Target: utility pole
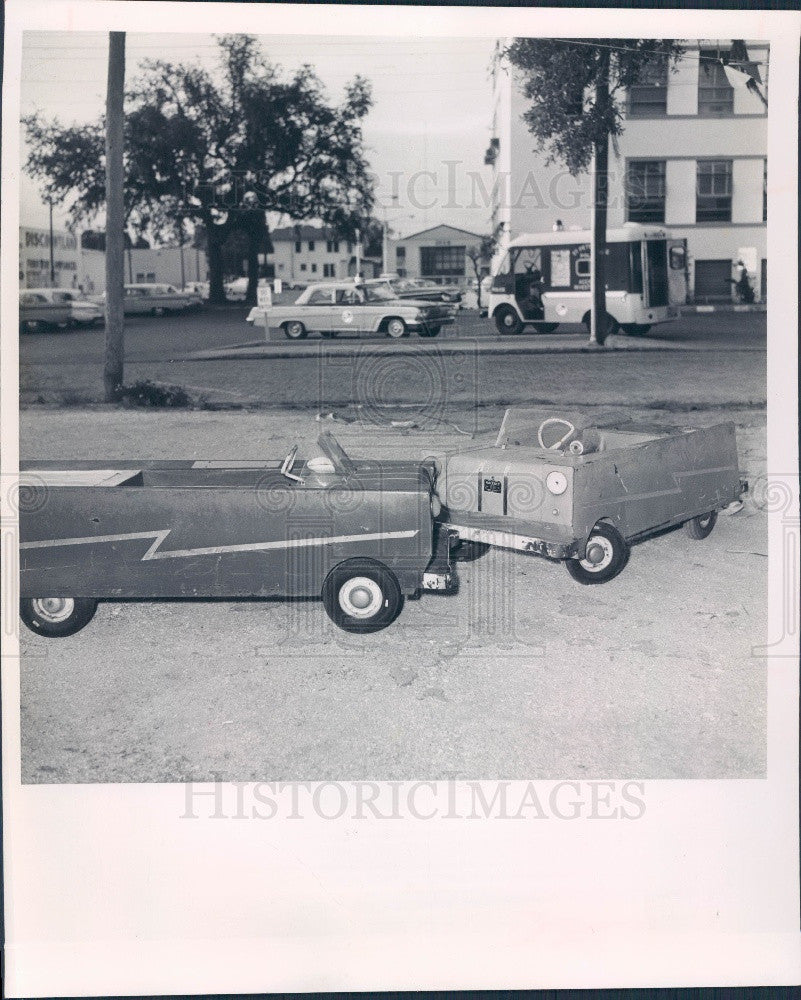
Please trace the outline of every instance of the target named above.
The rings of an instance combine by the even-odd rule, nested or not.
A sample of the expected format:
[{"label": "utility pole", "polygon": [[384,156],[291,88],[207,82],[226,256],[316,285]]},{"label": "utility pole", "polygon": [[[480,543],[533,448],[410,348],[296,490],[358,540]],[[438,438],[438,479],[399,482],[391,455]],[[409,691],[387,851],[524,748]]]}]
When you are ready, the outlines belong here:
[{"label": "utility pole", "polygon": [[[606,243],[605,239],[607,219],[608,187],[608,158],[609,136],[605,134],[595,141],[593,159],[593,184],[594,188],[591,233],[591,315],[590,344],[602,345],[606,337],[607,326],[606,303]],[[599,61],[595,92],[595,103],[597,108],[605,109],[609,101],[609,86],[610,54],[608,48],[602,47],[599,51]]]},{"label": "utility pole", "polygon": [[49,203],[49,248],[50,270],[50,287],[55,288],[54,244],[53,213],[53,204],[51,199],[48,199]]},{"label": "utility pole", "polygon": [[114,402],[119,386],[123,383],[124,353],[124,169],[123,165],[124,121],[125,32],[109,32],[109,47],[106,110],[106,222],[105,267],[106,287],[105,322],[104,394],[106,402]]}]

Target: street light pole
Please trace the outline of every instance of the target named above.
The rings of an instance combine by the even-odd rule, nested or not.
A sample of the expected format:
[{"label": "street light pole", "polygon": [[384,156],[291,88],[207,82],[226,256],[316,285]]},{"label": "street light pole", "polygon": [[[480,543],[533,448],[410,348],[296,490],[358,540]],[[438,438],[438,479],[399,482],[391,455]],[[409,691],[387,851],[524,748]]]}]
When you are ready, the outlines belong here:
[{"label": "street light pole", "polygon": [[53,204],[51,199],[49,199],[49,247],[50,269],[50,288],[55,287],[54,247],[53,211]]}]

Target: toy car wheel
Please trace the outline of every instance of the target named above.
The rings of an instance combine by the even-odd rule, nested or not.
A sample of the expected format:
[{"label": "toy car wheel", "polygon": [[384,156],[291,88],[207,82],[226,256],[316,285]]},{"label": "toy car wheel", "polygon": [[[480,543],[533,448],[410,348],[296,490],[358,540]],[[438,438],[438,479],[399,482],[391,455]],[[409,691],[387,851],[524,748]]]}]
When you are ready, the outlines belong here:
[{"label": "toy car wheel", "polygon": [[388,336],[394,339],[402,338],[406,333],[406,325],[403,319],[398,317],[394,317],[389,319],[386,325],[386,331]]},{"label": "toy car wheel", "polygon": [[64,637],[74,634],[86,626],[96,613],[97,601],[89,598],[46,597],[24,599],[20,600],[20,616],[25,625],[36,634],[48,637]]},{"label": "toy car wheel", "polygon": [[325,580],[321,595],[327,614],[338,627],[350,633],[369,633],[378,631],[390,625],[397,617],[403,605],[403,596],[397,579],[392,571],[379,562],[369,559],[350,559],[332,569]]},{"label": "toy car wheel", "polygon": [[289,339],[302,339],[306,337],[307,333],[306,329],[302,323],[298,321],[292,321],[284,324],[283,328],[285,336]]},{"label": "toy car wheel", "polygon": [[495,311],[494,317],[496,326],[499,333],[504,334],[521,334],[523,325],[517,313],[510,306],[504,306]]},{"label": "toy car wheel", "polygon": [[584,559],[569,559],[565,561],[566,568],[574,579],[583,584],[597,584],[607,582],[619,574],[626,564],[629,553],[628,545],[616,528],[604,522],[599,522],[592,530],[588,540]]},{"label": "toy car wheel", "polygon": [[685,523],[684,527],[689,537],[695,540],[703,540],[712,532],[717,520],[717,511],[712,511],[706,514],[696,517]]}]

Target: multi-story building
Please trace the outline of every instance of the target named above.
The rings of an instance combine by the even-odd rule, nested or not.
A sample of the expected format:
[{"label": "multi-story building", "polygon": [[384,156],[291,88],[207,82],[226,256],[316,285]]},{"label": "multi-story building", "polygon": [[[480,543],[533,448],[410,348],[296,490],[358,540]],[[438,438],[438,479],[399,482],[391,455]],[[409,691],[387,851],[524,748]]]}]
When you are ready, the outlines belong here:
[{"label": "multi-story building", "polygon": [[[354,244],[342,238],[329,228],[302,224],[277,229],[269,235],[274,248],[271,262],[274,266],[274,277],[288,283],[307,283],[328,279],[339,279],[353,277],[356,272],[357,263]],[[358,264],[363,276],[372,277],[380,273],[380,261],[370,257],[360,257]]]},{"label": "multi-story building", "polygon": [[[696,302],[730,299],[734,293],[730,279],[739,277],[741,261],[758,299],[766,299],[767,141],[767,87],[769,50],[767,43],[746,42],[747,59],[726,60],[732,49],[731,39],[690,42],[674,70],[661,63],[623,97],[624,131],[611,145],[609,159],[609,228],[632,222],[660,222],[688,242],[688,287]],[[590,228],[593,182],[588,174],[573,178],[560,163],[547,165],[522,117],[528,103],[499,48],[494,64],[494,106],[491,143],[486,155],[494,174],[491,196],[492,227],[502,247],[520,233],[549,231],[559,220],[565,228]]]},{"label": "multi-story building", "polygon": [[442,224],[428,229],[389,241],[388,267],[402,277],[420,277],[443,283],[464,284],[476,275],[468,256],[468,251],[481,245],[482,235],[451,226]]}]

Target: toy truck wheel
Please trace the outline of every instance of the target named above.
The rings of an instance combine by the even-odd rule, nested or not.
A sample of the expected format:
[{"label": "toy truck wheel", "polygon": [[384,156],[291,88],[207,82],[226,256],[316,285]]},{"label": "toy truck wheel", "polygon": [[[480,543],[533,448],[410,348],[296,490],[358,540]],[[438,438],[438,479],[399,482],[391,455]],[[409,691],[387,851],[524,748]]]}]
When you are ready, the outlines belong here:
[{"label": "toy truck wheel", "polygon": [[523,325],[515,310],[508,306],[502,306],[495,311],[494,318],[496,327],[499,333],[504,334],[521,334]]},{"label": "toy truck wheel", "polygon": [[621,572],[627,562],[629,551],[627,544],[615,527],[600,521],[593,529],[587,542],[585,559],[569,559],[564,562],[568,572],[574,579],[583,584],[599,584],[609,581]]},{"label": "toy truck wheel", "polygon": [[291,321],[283,325],[283,329],[285,336],[289,339],[302,339],[306,337],[307,333],[306,329],[302,323],[298,321]]},{"label": "toy truck wheel", "polygon": [[76,633],[85,627],[92,619],[96,611],[97,601],[89,598],[46,597],[25,599],[20,600],[20,616],[25,625],[36,634],[48,637],[65,637]]},{"label": "toy truck wheel", "polygon": [[321,596],[327,614],[339,628],[352,633],[372,633],[387,627],[398,617],[403,604],[403,596],[397,579],[392,571],[379,562],[369,559],[350,559],[331,569],[324,583]]},{"label": "toy truck wheel", "polygon": [[717,512],[713,511],[706,514],[694,518],[684,523],[685,530],[689,537],[695,540],[703,540],[712,532],[717,520]]}]

